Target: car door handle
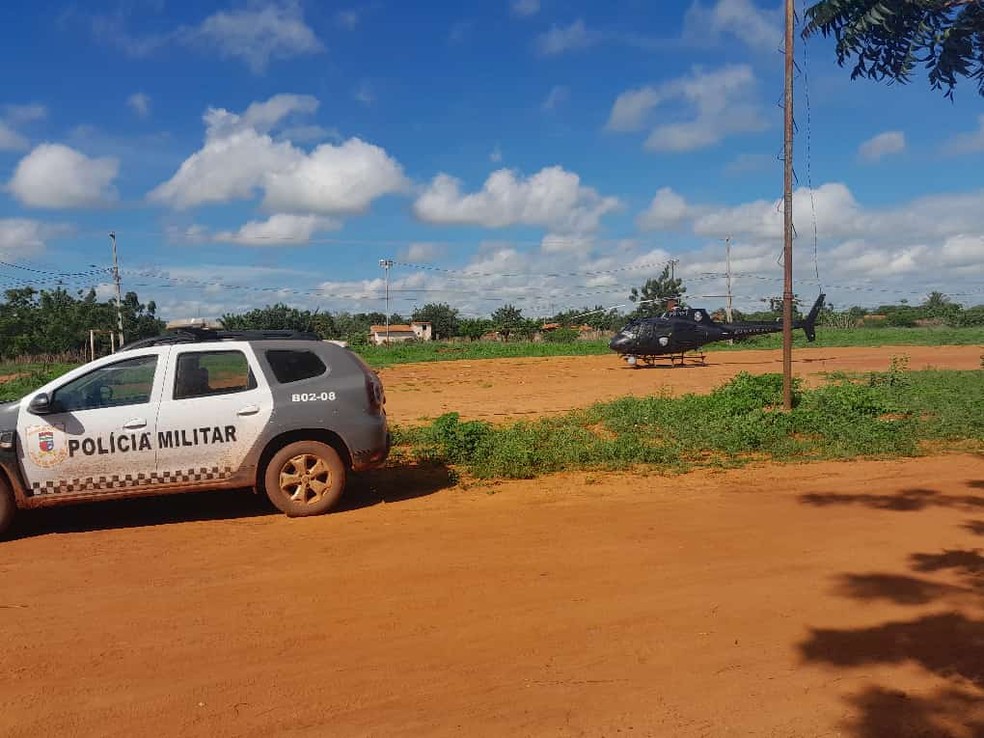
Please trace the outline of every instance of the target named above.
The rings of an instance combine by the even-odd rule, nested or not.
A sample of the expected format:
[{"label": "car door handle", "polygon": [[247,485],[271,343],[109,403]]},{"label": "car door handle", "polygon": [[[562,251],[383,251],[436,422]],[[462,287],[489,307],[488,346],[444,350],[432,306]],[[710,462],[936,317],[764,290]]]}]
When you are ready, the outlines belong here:
[{"label": "car door handle", "polygon": [[247,405],[239,410],[236,415],[242,416],[246,416],[253,415],[258,413],[260,408],[256,405]]},{"label": "car door handle", "polygon": [[124,423],[123,428],[129,430],[133,430],[142,428],[146,427],[147,423],[146,419],[138,418],[134,418]]}]

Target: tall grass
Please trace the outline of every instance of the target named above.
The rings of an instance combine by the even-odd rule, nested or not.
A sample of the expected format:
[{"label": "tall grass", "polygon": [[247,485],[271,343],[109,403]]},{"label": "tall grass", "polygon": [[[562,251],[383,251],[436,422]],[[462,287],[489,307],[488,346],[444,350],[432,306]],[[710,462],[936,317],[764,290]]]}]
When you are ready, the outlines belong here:
[{"label": "tall grass", "polygon": [[711,466],[735,466],[757,459],[782,461],[907,456],[923,453],[929,443],[952,442],[968,448],[984,448],[984,377],[981,372],[924,371],[908,372],[898,364],[891,372],[870,374],[860,380],[843,378],[815,390],[794,389],[795,407],[791,413],[781,412],[782,375],[741,375],[707,395],[627,397],[555,418],[497,426],[478,421],[461,422],[457,413],[448,414],[421,428],[397,428],[396,440],[417,457],[455,464],[478,478],[528,478],[548,472],[587,469],[627,469],[643,465],[675,470]]}]

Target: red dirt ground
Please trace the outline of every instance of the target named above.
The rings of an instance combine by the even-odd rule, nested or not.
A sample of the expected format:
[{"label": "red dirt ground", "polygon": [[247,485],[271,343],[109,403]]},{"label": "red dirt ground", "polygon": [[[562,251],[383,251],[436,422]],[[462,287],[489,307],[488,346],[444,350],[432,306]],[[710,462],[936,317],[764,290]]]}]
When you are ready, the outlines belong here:
[{"label": "red dirt ground", "polygon": [[[318,518],[288,520],[248,494],[200,494],[55,509],[24,516],[21,538],[0,545],[0,734],[12,736],[389,736],[393,735],[582,736],[984,736],[984,456],[966,454],[923,459],[761,467],[675,476],[581,473],[461,489],[439,468],[390,468],[353,478],[343,510]],[[385,377],[395,415],[408,414],[396,377]],[[625,372],[626,379],[686,375],[690,370]],[[500,381],[501,372],[484,371],[469,382]],[[450,366],[401,368],[438,376]],[[549,359],[532,376],[555,371]],[[431,396],[430,416],[445,397]]]},{"label": "red dirt ground", "polygon": [[[387,394],[387,411],[395,423],[418,423],[451,411],[459,411],[463,418],[497,421],[558,413],[627,395],[649,395],[665,391],[674,394],[709,391],[742,371],[753,373],[782,372],[781,351],[756,351],[709,352],[706,366],[670,367],[664,363],[650,368],[630,368],[613,354],[601,356],[479,360],[403,365],[380,370]],[[794,374],[804,377],[808,383],[817,383],[823,373],[838,372],[888,371],[893,357],[908,357],[910,369],[939,368],[971,370],[981,368],[984,346],[907,346],[866,348],[807,348],[794,351]]]}]

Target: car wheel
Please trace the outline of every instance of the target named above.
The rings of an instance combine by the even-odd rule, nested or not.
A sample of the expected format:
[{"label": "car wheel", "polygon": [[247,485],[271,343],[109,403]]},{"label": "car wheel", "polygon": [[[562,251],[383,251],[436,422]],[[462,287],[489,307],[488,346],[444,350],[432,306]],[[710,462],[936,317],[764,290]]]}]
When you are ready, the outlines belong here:
[{"label": "car wheel", "polygon": [[3,539],[10,530],[17,511],[15,499],[12,490],[5,480],[0,477],[0,539]]},{"label": "car wheel", "polygon": [[343,492],[346,479],[346,468],[338,453],[329,445],[313,441],[302,441],[289,444],[274,455],[267,466],[264,475],[264,482],[266,493],[270,500],[279,510],[292,517],[316,515],[324,513],[333,507]]}]

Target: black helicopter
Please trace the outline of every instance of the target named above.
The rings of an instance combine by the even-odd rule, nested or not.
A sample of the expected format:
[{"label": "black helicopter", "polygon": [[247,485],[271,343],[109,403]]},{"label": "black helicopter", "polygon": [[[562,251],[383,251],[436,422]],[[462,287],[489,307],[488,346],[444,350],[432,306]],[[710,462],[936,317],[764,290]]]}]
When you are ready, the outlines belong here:
[{"label": "black helicopter", "polygon": [[[693,351],[709,343],[730,340],[739,340],[753,336],[783,331],[782,320],[774,322],[744,322],[720,323],[713,320],[705,309],[674,307],[658,317],[639,318],[630,322],[610,340],[610,348],[625,358],[630,366],[635,367],[639,360],[651,365],[660,358],[683,364],[685,352]],[[809,342],[815,341],[815,324],[825,298],[825,294],[820,294],[806,318],[794,322],[793,328],[802,328]]]}]

